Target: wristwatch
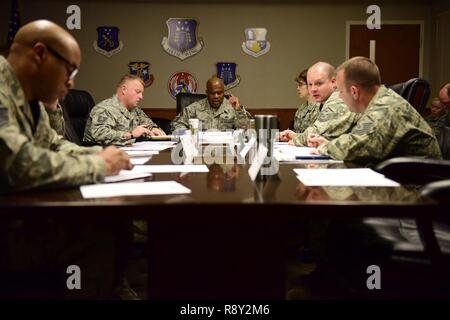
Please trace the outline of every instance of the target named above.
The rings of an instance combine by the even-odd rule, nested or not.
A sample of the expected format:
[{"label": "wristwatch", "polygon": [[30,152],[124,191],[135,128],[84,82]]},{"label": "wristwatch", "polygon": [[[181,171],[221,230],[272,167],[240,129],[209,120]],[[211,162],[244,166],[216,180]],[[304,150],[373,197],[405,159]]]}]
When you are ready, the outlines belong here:
[{"label": "wristwatch", "polygon": [[133,133],[131,131],[130,134],[130,139],[134,139]]}]

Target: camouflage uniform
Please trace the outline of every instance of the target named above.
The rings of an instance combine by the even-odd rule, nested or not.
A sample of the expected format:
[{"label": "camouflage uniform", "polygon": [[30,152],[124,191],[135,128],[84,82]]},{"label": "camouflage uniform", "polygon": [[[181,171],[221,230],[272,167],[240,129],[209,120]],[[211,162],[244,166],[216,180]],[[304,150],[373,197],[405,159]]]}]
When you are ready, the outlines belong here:
[{"label": "camouflage uniform", "polygon": [[65,136],[65,123],[63,115],[63,112],[60,104],[58,103],[56,109],[46,108],[45,109],[47,114],[49,118],[50,127],[54,129],[58,135]]},{"label": "camouflage uniform", "polygon": [[360,116],[355,113],[349,111],[348,107],[344,103],[339,97],[339,91],[334,91],[323,105],[316,121],[301,133],[296,135],[293,140],[295,145],[306,146],[308,134],[313,133],[319,134],[329,140],[336,138],[349,131],[353,127]]},{"label": "camouflage uniform", "polygon": [[205,98],[189,105],[172,121],[171,125],[172,131],[182,128],[190,128],[189,123],[189,119],[194,118],[198,118],[200,121],[201,130],[217,129],[218,130],[237,129],[243,127],[247,127],[248,123],[248,120],[252,118],[242,105],[240,111],[236,111],[232,106],[227,99],[224,99],[220,107],[216,109],[210,106],[208,100]]},{"label": "camouflage uniform", "polygon": [[93,150],[98,153],[98,149],[91,149],[78,146],[65,140],[50,128],[47,114],[44,107],[36,102],[30,104],[26,101],[23,90],[10,65],[4,58],[0,55],[0,180],[2,189],[28,189],[45,186],[73,186],[98,182],[102,181],[105,175],[105,164],[102,158],[93,154]]},{"label": "camouflage uniform", "polygon": [[301,133],[309,127],[313,125],[313,124],[317,119],[319,115],[320,111],[320,104],[316,102],[306,101],[299,107],[295,114],[294,119],[294,126],[293,131],[297,133]]},{"label": "camouflage uniform", "polygon": [[355,162],[363,164],[375,164],[389,158],[401,156],[414,156],[441,159],[441,155],[437,140],[428,124],[407,101],[391,90],[381,86],[363,114],[351,131],[321,145],[318,149],[320,153],[329,155],[335,159]]},{"label": "camouflage uniform", "polygon": [[436,116],[431,114],[425,117],[425,119],[429,125],[432,129],[436,137],[439,138],[441,130],[445,125],[446,124],[446,120],[448,113],[448,111],[444,111],[443,114]]},{"label": "camouflage uniform", "polygon": [[158,127],[141,109],[137,107],[130,111],[122,104],[116,94],[114,96],[99,103],[92,109],[90,116],[87,122],[83,139],[83,142],[90,144],[111,145],[124,145],[134,143],[136,139],[127,139],[126,135],[132,131],[136,127],[140,125],[147,125],[149,129]]}]

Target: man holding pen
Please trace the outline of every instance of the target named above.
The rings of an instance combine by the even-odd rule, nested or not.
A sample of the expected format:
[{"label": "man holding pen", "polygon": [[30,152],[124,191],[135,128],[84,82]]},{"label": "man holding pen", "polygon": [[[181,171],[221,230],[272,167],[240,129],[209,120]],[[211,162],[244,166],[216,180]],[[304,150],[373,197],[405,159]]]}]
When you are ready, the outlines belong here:
[{"label": "man holding pen", "polygon": [[166,134],[138,107],[138,103],[143,99],[144,88],[144,84],[141,78],[131,75],[125,75],[120,81],[117,87],[116,94],[112,97],[101,102],[94,107],[87,122],[83,140],[83,142],[89,144],[112,145],[125,145],[135,142],[136,139],[146,135],[153,136],[160,136]]}]

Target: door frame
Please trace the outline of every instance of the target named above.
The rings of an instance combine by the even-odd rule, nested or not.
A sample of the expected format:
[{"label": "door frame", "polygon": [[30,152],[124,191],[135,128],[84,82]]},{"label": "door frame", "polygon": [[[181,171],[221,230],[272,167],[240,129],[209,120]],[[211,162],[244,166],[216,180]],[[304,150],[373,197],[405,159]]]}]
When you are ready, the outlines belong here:
[{"label": "door frame", "polygon": [[[420,38],[419,59],[419,77],[422,78],[423,76],[423,66],[424,44],[424,20],[382,20],[381,25],[397,24],[401,25],[402,24],[416,24],[420,25]],[[366,25],[366,21],[360,20],[347,20],[346,23],[346,49],[345,56],[347,61],[349,59],[350,33],[350,25]]]}]

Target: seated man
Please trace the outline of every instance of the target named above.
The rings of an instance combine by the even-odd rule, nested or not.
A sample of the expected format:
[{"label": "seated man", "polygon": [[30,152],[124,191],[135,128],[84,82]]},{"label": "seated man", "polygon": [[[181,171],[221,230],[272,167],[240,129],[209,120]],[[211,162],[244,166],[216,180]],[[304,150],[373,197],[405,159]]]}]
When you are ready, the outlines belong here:
[{"label": "seated man", "polygon": [[363,165],[369,165],[378,163],[389,158],[403,156],[413,156],[440,159],[441,155],[437,140],[428,124],[408,102],[393,91],[381,85],[380,76],[378,68],[372,61],[364,57],[355,57],[343,63],[338,69],[337,76],[337,82],[341,97],[351,111],[362,114],[357,123],[349,132],[331,140],[311,133],[308,137],[308,145],[317,148],[313,153],[328,155],[335,159],[340,160],[356,162]]},{"label": "seated man", "polygon": [[83,142],[88,144],[111,145],[117,145],[122,146],[128,144],[134,143],[136,139],[147,135],[154,136],[166,135],[137,105],[143,99],[144,87],[144,83],[140,77],[132,75],[125,75],[119,82],[116,91],[116,95],[97,104],[92,110],[86,125]]},{"label": "seated man", "polygon": [[311,126],[317,119],[320,112],[321,105],[315,101],[309,93],[308,88],[307,79],[307,75],[308,69],[304,69],[299,75],[296,79],[297,85],[297,91],[300,99],[304,100],[296,112],[294,118],[294,124],[293,131],[288,129],[280,132],[280,141],[289,141],[288,137],[291,137],[297,133],[301,133]]},{"label": "seated man", "polygon": [[[105,176],[117,174],[121,169],[132,169],[126,152],[111,146],[103,150],[98,148],[83,148],[65,140],[50,128],[47,114],[39,101],[49,104],[63,98],[74,84],[74,78],[79,67],[81,59],[81,52],[77,42],[66,30],[49,21],[39,20],[24,25],[16,34],[7,59],[0,56],[0,147],[0,178],[1,194],[27,189],[68,187],[101,182]],[[122,265],[123,260],[116,255],[118,251],[116,239],[125,234],[121,232],[122,224],[116,225],[111,222],[101,222],[65,219],[31,219],[1,219],[0,224],[0,269],[1,281],[12,281],[6,275],[8,271],[51,270],[61,278],[67,277],[66,270],[67,266],[75,264],[81,267],[85,276],[82,290],[69,291],[65,286],[65,281],[61,283],[65,297],[84,298],[109,298],[114,284],[112,282],[119,272],[113,268],[115,263]],[[107,268],[97,268],[101,264],[110,266]],[[6,287],[0,284],[0,291]]]},{"label": "seated man", "polygon": [[339,94],[336,90],[336,83],[335,70],[333,66],[324,62],[318,62],[309,68],[307,75],[309,95],[317,102],[320,103],[320,112],[315,122],[301,133],[296,134],[288,133],[286,137],[290,144],[302,146],[306,146],[308,134],[313,133],[320,134],[329,139],[333,139],[350,130],[354,125],[358,117],[355,113],[349,111],[343,101],[339,98]]},{"label": "seated man", "polygon": [[189,123],[189,119],[196,118],[200,120],[200,130],[206,130],[212,129],[221,130],[245,128],[249,126],[248,122],[251,118],[250,114],[241,106],[238,97],[232,96],[228,99],[224,99],[224,84],[222,79],[216,77],[212,77],[207,81],[206,90],[207,98],[201,100],[193,103],[186,107],[171,123],[172,131],[179,129],[186,129],[190,128]]}]

